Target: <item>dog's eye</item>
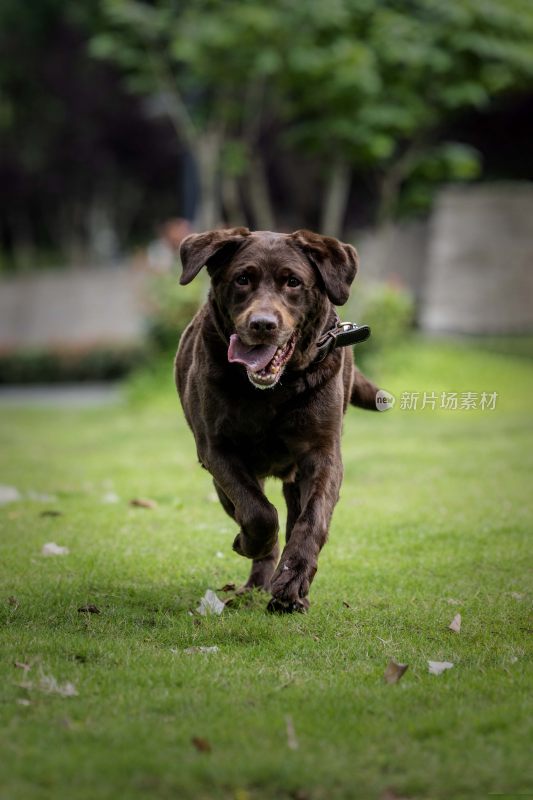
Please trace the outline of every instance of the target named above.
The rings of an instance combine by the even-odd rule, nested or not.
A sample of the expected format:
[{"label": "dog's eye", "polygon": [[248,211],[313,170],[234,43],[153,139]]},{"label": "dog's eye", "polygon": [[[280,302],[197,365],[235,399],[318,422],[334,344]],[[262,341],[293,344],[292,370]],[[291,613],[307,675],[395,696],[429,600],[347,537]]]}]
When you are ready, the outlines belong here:
[{"label": "dog's eye", "polygon": [[245,286],[249,284],[249,279],[247,275],[245,274],[241,274],[235,279],[235,283],[240,286]]},{"label": "dog's eye", "polygon": [[293,288],[295,288],[301,285],[301,281],[295,276],[290,276],[287,281],[287,286]]}]

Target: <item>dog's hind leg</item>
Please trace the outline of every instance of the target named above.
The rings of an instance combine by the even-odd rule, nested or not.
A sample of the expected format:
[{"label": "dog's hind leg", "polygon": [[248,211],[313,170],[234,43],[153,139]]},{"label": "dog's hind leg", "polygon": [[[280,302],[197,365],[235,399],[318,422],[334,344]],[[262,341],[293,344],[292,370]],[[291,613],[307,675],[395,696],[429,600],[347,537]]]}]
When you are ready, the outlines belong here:
[{"label": "dog's hind leg", "polygon": [[243,591],[255,588],[262,589],[266,591],[270,591],[270,586],[271,580],[278,563],[280,550],[278,542],[277,541],[272,551],[268,556],[261,559],[253,559],[251,571],[248,579],[242,588]]}]

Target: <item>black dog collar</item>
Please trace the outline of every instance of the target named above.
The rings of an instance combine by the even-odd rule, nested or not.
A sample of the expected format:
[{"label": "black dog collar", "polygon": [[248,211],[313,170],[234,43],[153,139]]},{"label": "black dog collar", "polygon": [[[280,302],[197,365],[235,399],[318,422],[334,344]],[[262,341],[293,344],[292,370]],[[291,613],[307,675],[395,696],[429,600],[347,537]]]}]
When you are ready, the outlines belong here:
[{"label": "black dog collar", "polygon": [[369,326],[365,325],[359,326],[355,323],[347,322],[342,323],[338,319],[335,327],[324,333],[316,343],[317,349],[317,354],[313,362],[321,362],[334,348],[349,346],[366,341],[371,336],[371,330]]}]

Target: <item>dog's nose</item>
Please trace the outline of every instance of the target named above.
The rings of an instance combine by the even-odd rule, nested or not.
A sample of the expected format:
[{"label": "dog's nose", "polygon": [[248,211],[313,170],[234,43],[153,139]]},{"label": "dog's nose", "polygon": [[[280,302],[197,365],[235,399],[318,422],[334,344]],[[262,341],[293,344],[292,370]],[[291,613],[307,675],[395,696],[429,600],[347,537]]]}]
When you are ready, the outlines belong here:
[{"label": "dog's nose", "polygon": [[249,322],[249,328],[254,332],[260,334],[271,333],[278,329],[278,322],[275,315],[266,313],[259,313],[251,316]]}]

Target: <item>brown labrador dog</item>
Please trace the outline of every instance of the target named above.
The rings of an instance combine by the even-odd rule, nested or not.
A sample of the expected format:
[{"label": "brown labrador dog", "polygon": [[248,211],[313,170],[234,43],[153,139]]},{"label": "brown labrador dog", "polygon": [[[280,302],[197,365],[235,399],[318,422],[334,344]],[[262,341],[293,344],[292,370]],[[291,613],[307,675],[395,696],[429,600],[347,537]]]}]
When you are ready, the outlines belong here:
[{"label": "brown labrador dog", "polygon": [[[343,415],[349,403],[375,411],[377,388],[356,369],[351,348],[332,349],[322,360],[318,360],[317,340],[339,322],[334,307],[346,303],[359,262],[353,246],[302,229],[290,235],[237,228],[190,235],[182,243],[180,253],[183,269],[181,284],[189,284],[205,265],[211,278],[210,296],[182,335],[175,363],[175,378],[186,418],[194,434],[200,463],[211,473],[223,508],[241,527],[232,547],[237,553],[252,560],[251,574],[244,588],[258,587],[271,592],[270,611],[305,611],[309,605],[307,597],[338,497],[343,473],[340,444]],[[287,507],[286,545],[279,559],[277,511],[263,493],[264,479],[270,475],[281,479]]]}]

